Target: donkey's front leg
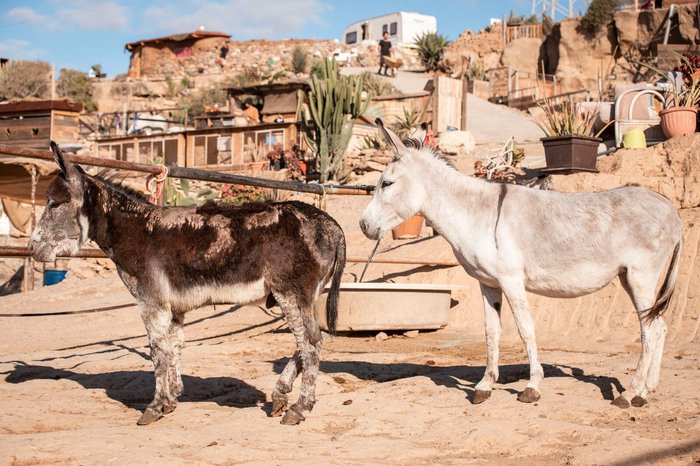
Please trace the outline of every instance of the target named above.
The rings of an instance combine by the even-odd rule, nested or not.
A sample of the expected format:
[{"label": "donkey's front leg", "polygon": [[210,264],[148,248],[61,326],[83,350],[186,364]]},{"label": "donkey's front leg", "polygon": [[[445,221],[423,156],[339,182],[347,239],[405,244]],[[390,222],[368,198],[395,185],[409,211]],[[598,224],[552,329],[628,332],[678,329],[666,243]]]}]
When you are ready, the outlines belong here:
[{"label": "donkey's front leg", "polygon": [[503,284],[502,288],[512,310],[518,331],[527,351],[530,365],[530,378],[525,390],[519,393],[518,400],[522,402],[528,403],[537,402],[540,398],[539,386],[544,376],[543,369],[538,358],[538,352],[536,342],[534,322],[530,312],[526,291],[522,282]]},{"label": "donkey's front leg", "polygon": [[164,307],[140,305],[141,315],[148,334],[151,351],[151,359],[154,365],[155,383],[155,390],[154,397],[138,421],[137,425],[148,425],[174,410],[177,404],[177,397],[182,393],[183,387],[179,367],[181,351],[184,341],[183,325],[184,315],[180,314],[174,315],[168,306]]},{"label": "donkey's front leg", "polygon": [[499,346],[500,338],[502,331],[500,310],[502,302],[502,293],[500,289],[488,287],[486,285],[480,284],[484,308],[485,328],[487,351],[487,357],[485,373],[481,381],[476,385],[473,398],[473,403],[477,404],[481,403],[490,397],[493,383],[497,381],[499,372],[498,368]]}]

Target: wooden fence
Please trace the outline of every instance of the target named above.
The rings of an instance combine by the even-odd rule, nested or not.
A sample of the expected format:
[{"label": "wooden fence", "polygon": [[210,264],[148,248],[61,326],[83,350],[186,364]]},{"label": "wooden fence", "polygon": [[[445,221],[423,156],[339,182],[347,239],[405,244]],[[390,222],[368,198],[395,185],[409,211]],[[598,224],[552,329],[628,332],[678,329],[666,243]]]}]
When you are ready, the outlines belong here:
[{"label": "wooden fence", "polygon": [[517,39],[524,38],[533,38],[540,39],[543,35],[543,29],[541,24],[536,24],[534,25],[529,25],[507,26],[504,31],[504,47],[511,42]]}]

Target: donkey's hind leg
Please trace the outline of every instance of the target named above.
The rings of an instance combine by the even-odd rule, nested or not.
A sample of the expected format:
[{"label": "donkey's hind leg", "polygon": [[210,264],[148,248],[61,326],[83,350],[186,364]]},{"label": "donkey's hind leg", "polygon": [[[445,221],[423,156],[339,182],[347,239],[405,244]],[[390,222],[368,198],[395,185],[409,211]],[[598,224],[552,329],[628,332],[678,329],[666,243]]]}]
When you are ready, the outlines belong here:
[{"label": "donkey's hind leg", "polygon": [[155,390],[154,397],[138,421],[138,425],[146,425],[151,423],[174,410],[177,404],[177,397],[182,393],[183,387],[179,368],[181,351],[184,341],[184,334],[182,328],[184,315],[180,314],[175,315],[168,309],[152,306],[140,305],[141,315],[147,330],[151,351],[151,359],[154,365],[155,381]]},{"label": "donkey's hind leg", "polygon": [[319,371],[321,338],[317,323],[313,317],[313,310],[301,307],[295,296],[276,293],[275,297],[285,314],[290,329],[295,339],[301,362],[302,378],[300,397],[287,411],[282,419],[281,424],[295,425],[304,420],[303,411],[309,411],[313,408],[315,401],[316,378]]},{"label": "donkey's hind leg", "polygon": [[655,287],[658,276],[652,273],[629,269],[625,276],[621,278],[621,282],[631,298],[637,311],[640,320],[641,346],[641,352],[634,376],[627,391],[617,397],[612,404],[621,408],[626,408],[630,406],[643,406],[646,402],[646,398],[649,392],[655,389],[658,382],[659,373],[666,331],[666,327],[663,319],[657,318],[650,320],[644,318],[645,312],[654,305],[655,297]]},{"label": "donkey's hind leg", "polygon": [[288,362],[283,371],[272,394],[272,406],[271,415],[272,417],[281,416],[286,408],[287,408],[288,400],[287,394],[292,391],[293,384],[298,374],[302,369],[302,363],[300,351],[298,349]]},{"label": "donkey's hind leg", "polygon": [[502,303],[502,293],[500,289],[488,287],[482,284],[480,284],[484,308],[486,341],[487,349],[486,369],[483,377],[474,389],[473,403],[478,404],[483,402],[490,397],[493,383],[497,381],[499,373],[498,364],[500,338],[502,331],[500,310]]}]

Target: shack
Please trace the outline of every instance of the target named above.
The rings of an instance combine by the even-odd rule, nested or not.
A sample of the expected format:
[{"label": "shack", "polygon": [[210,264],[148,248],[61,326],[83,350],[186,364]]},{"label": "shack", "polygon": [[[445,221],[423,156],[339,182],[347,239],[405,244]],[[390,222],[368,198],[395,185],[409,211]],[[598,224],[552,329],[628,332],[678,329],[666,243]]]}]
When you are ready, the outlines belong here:
[{"label": "shack", "polygon": [[[229,101],[227,110],[215,109],[210,113],[194,119],[195,128],[184,128],[180,131],[146,135],[145,134],[115,137],[111,136],[97,139],[98,156],[102,157],[141,163],[150,163],[160,159],[167,165],[189,167],[208,168],[219,171],[230,171],[262,168],[268,165],[267,154],[276,144],[287,150],[296,144],[303,144],[297,117],[310,86],[304,80],[233,88],[228,89]],[[247,101],[255,105],[259,117],[255,122],[245,117],[241,109],[241,103]]]},{"label": "shack", "polygon": [[84,105],[66,100],[40,100],[32,101],[28,100],[0,104],[0,143],[35,148],[46,149],[52,139],[60,144],[77,143],[79,136],[79,115]]},{"label": "shack", "polygon": [[206,69],[216,65],[217,61],[227,56],[231,35],[220,32],[198,30],[193,32],[177,34],[127,43],[124,48],[131,53],[128,76],[132,78],[192,75],[200,74]]}]

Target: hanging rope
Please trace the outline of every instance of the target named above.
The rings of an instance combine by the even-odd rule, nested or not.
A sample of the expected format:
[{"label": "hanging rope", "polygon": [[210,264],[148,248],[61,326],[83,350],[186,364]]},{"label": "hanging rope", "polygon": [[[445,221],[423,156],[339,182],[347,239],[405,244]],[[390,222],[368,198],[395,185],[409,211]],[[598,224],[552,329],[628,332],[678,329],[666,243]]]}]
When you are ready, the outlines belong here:
[{"label": "hanging rope", "polygon": [[146,182],[146,187],[150,195],[149,202],[153,204],[157,204],[161,196],[164,184],[167,178],[169,171],[168,167],[162,164],[158,166],[161,171],[157,174],[152,174],[147,177]]},{"label": "hanging rope", "polygon": [[322,189],[322,194],[318,195],[318,208],[321,210],[325,211],[326,209],[326,189],[325,185],[321,184],[320,185]]}]

